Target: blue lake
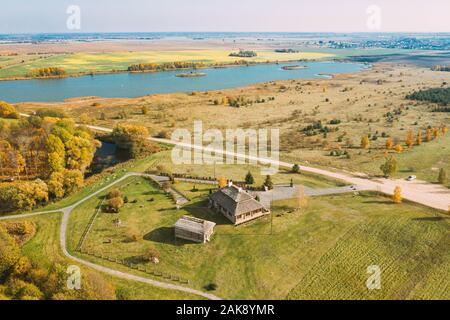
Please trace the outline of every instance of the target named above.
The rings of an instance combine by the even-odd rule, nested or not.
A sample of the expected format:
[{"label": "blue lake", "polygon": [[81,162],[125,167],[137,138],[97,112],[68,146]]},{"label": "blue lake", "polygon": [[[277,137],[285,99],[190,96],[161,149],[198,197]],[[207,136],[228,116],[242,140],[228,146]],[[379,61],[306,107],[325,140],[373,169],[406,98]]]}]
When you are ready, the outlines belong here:
[{"label": "blue lake", "polygon": [[[119,73],[58,79],[34,80],[0,81],[0,101],[6,101],[11,103],[24,102],[56,102],[69,98],[85,96],[94,96],[111,98],[144,96],[149,94],[183,92],[217,90],[244,86],[252,84],[277,80],[287,80],[328,77],[320,74],[336,74],[357,72],[370,67],[365,64],[341,62],[321,61],[323,62],[302,62],[278,64],[261,64],[253,66],[248,66],[224,68],[213,68],[203,69],[199,71],[208,75],[203,77],[175,77],[180,73],[186,73],[186,71],[171,71],[152,73]],[[297,65],[307,66],[307,69],[295,70],[283,70],[282,66]]]}]

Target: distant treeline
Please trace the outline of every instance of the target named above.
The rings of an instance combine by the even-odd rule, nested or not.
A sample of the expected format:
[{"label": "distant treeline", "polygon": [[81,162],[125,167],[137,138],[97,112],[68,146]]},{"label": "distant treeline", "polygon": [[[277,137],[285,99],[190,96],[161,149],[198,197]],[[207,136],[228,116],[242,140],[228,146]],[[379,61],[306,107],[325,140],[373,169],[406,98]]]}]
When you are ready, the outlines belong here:
[{"label": "distant treeline", "polygon": [[411,94],[406,96],[407,99],[413,100],[426,101],[436,103],[444,107],[437,108],[436,111],[449,112],[450,108],[445,106],[450,106],[450,88],[432,88],[430,89],[417,91]]},{"label": "distant treeline", "polygon": [[257,55],[258,54],[254,51],[245,51],[241,50],[238,52],[230,53],[229,56],[234,57],[240,57],[247,58],[256,57]]},{"label": "distant treeline", "polygon": [[190,69],[201,68],[206,66],[206,64],[202,62],[174,62],[170,63],[164,63],[160,64],[152,63],[138,64],[134,64],[128,67],[128,71],[162,71],[167,70],[186,69]]},{"label": "distant treeline", "polygon": [[441,71],[450,72],[450,66],[438,65],[434,66],[432,68],[433,71]]},{"label": "distant treeline", "polygon": [[278,53],[296,53],[300,52],[298,50],[290,49],[276,49],[275,52]]},{"label": "distant treeline", "polygon": [[[166,63],[158,64],[154,63],[134,64],[129,66],[127,70],[130,72],[145,71],[164,71],[182,69],[193,69],[209,67],[216,67],[223,66],[223,64],[206,64],[202,62],[175,62],[171,63]],[[229,64],[238,65],[247,65],[250,63],[245,60],[238,60]]]},{"label": "distant treeline", "polygon": [[28,75],[30,77],[47,77],[58,76],[62,76],[66,75],[66,71],[62,68],[58,67],[48,67],[46,68],[34,69],[29,72]]}]

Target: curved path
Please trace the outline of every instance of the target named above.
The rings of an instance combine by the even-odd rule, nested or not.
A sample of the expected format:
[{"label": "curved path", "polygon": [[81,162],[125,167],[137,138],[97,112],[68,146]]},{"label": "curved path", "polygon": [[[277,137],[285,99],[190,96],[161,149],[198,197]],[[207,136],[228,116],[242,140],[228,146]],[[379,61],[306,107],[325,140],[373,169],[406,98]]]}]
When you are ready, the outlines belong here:
[{"label": "curved path", "polygon": [[81,204],[118,183],[132,176],[151,176],[146,174],[130,172],[108,185],[101,188],[88,196],[69,206],[59,209],[48,211],[17,215],[0,217],[0,220],[21,219],[46,214],[63,212],[62,222],[60,229],[60,243],[63,254],[70,259],[99,271],[124,279],[148,284],[165,289],[176,290],[196,295],[213,300],[220,300],[220,298],[212,294],[210,294],[194,289],[170,283],[153,280],[149,278],[139,276],[120,271],[90,262],[74,256],[69,253],[66,242],[67,236],[67,229],[70,215],[73,210]]}]

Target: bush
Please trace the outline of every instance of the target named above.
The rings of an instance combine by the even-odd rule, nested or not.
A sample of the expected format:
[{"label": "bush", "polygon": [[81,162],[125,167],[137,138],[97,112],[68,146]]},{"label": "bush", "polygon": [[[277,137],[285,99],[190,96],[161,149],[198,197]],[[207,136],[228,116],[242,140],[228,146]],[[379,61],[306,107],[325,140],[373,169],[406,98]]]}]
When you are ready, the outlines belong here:
[{"label": "bush", "polygon": [[13,106],[5,102],[1,101],[0,102],[0,118],[17,119],[19,119],[20,115],[19,114]]},{"label": "bush", "polygon": [[118,197],[122,197],[122,193],[119,188],[114,188],[108,193],[107,198],[110,199],[116,198]]},{"label": "bush", "polygon": [[217,289],[217,284],[213,283],[210,283],[205,286],[204,287],[205,290],[209,291],[213,291]]},{"label": "bush", "polygon": [[121,207],[123,207],[124,203],[124,201],[122,197],[116,197],[108,200],[107,205],[107,211],[110,212],[117,213],[119,212]]},{"label": "bush", "polygon": [[144,261],[151,262],[155,260],[156,259],[160,260],[160,253],[157,249],[153,247],[148,247],[150,248],[147,248],[142,257]]}]

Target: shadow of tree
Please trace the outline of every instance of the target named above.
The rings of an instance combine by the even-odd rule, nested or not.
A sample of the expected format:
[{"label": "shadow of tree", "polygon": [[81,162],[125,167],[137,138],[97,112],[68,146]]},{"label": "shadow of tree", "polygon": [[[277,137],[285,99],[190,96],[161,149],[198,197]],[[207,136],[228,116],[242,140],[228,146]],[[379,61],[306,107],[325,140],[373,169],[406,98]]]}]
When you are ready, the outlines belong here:
[{"label": "shadow of tree", "polygon": [[396,204],[392,201],[388,200],[372,200],[370,201],[364,201],[361,203],[370,204],[380,204],[392,205]]},{"label": "shadow of tree", "polygon": [[450,220],[450,217],[422,217],[420,218],[414,218],[411,220],[416,221],[433,222],[437,222],[441,221]]},{"label": "shadow of tree", "polygon": [[139,256],[131,256],[124,259],[126,263],[139,264],[146,262],[142,255],[137,255]]}]

